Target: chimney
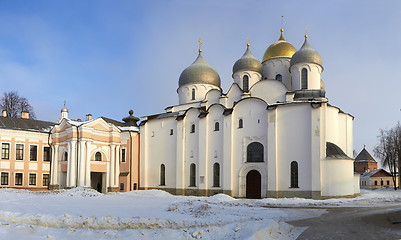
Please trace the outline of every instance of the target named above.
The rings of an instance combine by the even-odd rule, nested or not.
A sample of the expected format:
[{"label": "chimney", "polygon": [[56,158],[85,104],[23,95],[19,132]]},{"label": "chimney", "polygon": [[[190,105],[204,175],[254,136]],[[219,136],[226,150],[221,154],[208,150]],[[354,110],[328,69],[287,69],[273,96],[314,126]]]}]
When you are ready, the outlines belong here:
[{"label": "chimney", "polygon": [[8,111],[4,110],[2,112],[2,117],[7,117],[7,112]]},{"label": "chimney", "polygon": [[29,112],[26,112],[22,111],[21,114],[21,118],[24,119],[29,119]]},{"label": "chimney", "polygon": [[87,117],[87,121],[93,120],[92,119],[92,114],[87,114],[86,117]]}]

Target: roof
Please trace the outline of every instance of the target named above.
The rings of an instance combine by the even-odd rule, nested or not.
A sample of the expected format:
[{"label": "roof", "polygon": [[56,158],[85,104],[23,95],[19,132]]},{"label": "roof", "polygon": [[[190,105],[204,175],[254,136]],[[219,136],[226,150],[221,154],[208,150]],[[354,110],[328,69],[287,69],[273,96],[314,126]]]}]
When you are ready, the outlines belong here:
[{"label": "roof", "polygon": [[99,117],[108,123],[110,123],[116,126],[122,127],[126,125],[122,122],[121,122],[111,119],[104,117]]},{"label": "roof", "polygon": [[391,174],[386,171],[383,169],[378,169],[376,170],[375,170],[363,173],[361,176],[362,177],[391,177]]},{"label": "roof", "polygon": [[0,129],[6,129],[19,130],[28,131],[41,132],[48,133],[55,124],[56,123],[50,122],[31,119],[14,118],[10,117],[0,117]]},{"label": "roof", "polygon": [[376,162],[376,161],[371,155],[364,147],[363,150],[358,154],[356,158],[355,157],[356,162]]},{"label": "roof", "polygon": [[344,159],[349,159],[351,160],[353,158],[348,157],[340,147],[333,143],[329,142],[327,142],[326,145],[326,156],[327,158]]}]

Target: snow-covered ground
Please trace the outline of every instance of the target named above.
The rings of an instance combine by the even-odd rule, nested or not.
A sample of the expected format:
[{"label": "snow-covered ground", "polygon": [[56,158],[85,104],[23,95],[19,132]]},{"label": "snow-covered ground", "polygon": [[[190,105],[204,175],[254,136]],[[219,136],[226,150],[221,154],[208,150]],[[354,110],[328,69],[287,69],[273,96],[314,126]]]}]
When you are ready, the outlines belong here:
[{"label": "snow-covered ground", "polygon": [[[308,200],[295,198],[289,199],[236,200],[226,195],[220,194],[210,197],[194,197],[174,196],[162,191],[154,190],[112,194],[102,194],[90,189],[77,188],[69,190],[38,192],[10,189],[0,189],[0,236],[5,239],[132,239],[295,239],[305,229],[292,226],[284,222],[319,216],[324,213],[324,209],[311,209],[310,206],[370,206],[388,203],[401,205],[401,191],[363,191],[361,197],[350,199]],[[307,205],[307,209],[293,208]],[[290,208],[277,208],[277,206],[285,206]]]}]

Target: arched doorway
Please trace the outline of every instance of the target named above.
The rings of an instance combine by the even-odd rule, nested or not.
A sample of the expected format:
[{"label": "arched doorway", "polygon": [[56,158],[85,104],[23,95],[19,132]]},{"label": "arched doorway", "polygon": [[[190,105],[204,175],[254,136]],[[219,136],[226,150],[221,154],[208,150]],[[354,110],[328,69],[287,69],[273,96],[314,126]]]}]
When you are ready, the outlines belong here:
[{"label": "arched doorway", "polygon": [[261,197],[261,174],[256,170],[250,170],[246,176],[246,198],[255,199],[260,199]]}]

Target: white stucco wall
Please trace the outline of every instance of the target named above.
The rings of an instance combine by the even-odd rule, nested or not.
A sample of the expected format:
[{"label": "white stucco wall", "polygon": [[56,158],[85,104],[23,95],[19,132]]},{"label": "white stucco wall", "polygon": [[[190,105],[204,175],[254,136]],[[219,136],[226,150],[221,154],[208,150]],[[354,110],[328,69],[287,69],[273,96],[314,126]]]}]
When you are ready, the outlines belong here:
[{"label": "white stucco wall", "polygon": [[308,63],[300,63],[292,66],[291,66],[292,88],[293,91],[302,89],[301,88],[301,72],[303,68],[307,69],[308,73],[308,88],[306,89],[320,89],[321,87],[321,74],[323,70],[322,67],[316,64]]},{"label": "white stucco wall", "polygon": [[282,83],[286,86],[287,90],[291,91],[292,89],[291,79],[291,75],[289,71],[290,65],[290,58],[282,57],[275,57],[277,58],[273,58],[266,60],[263,64],[263,71],[262,69],[263,78],[268,79],[276,79],[276,74],[281,74],[282,76]]}]

